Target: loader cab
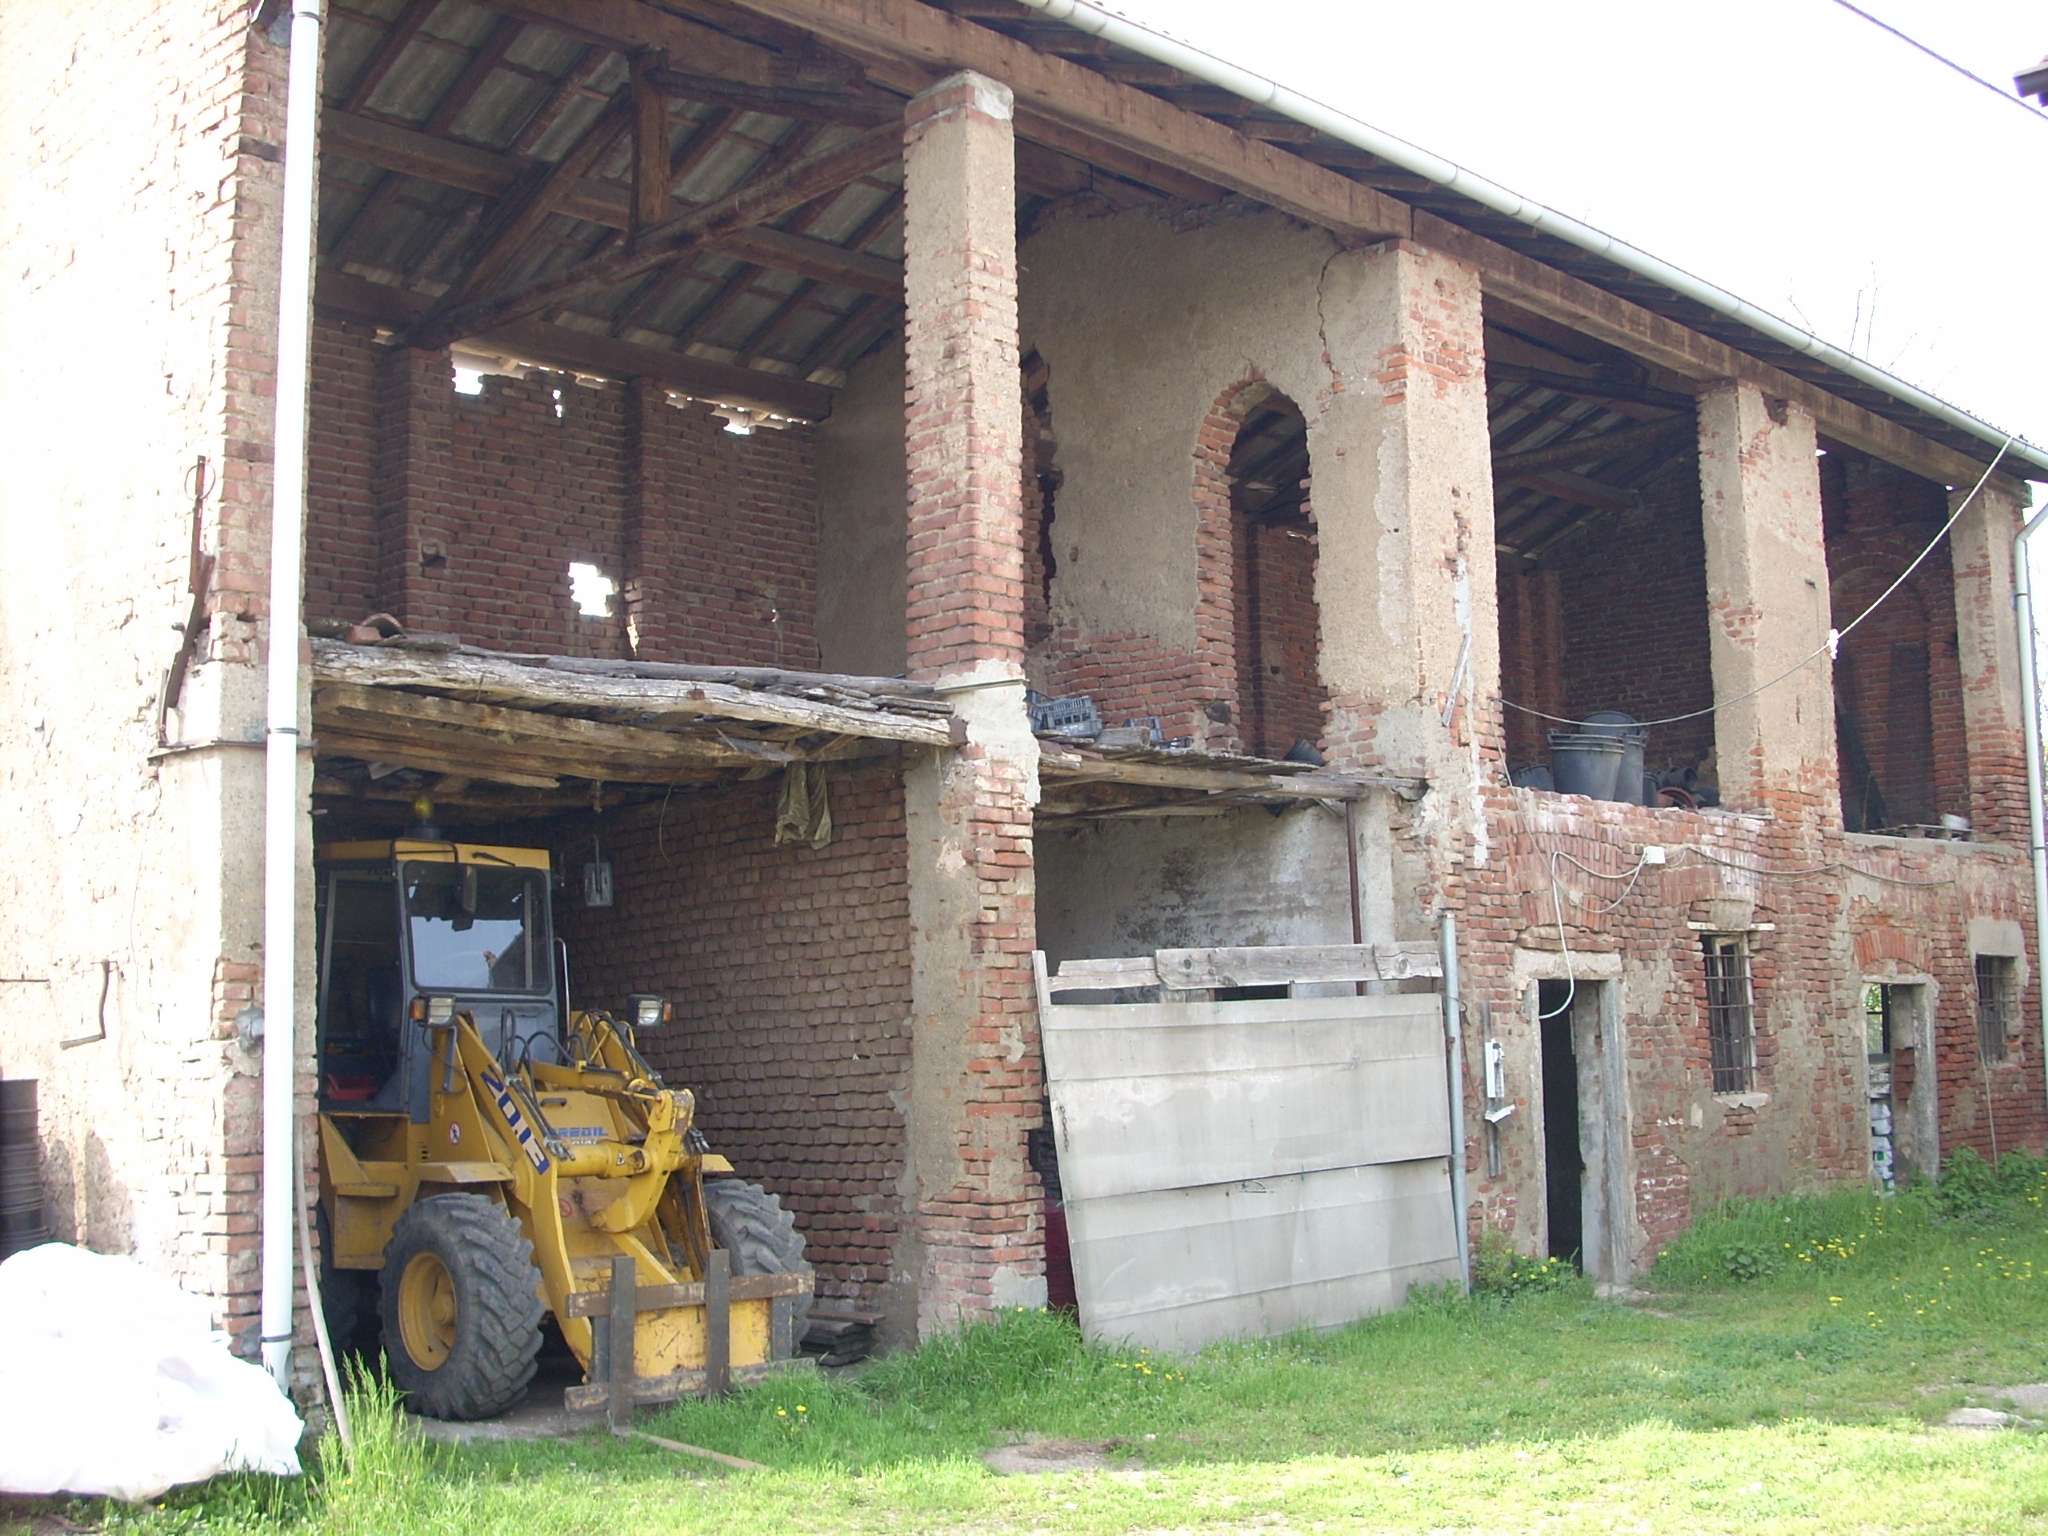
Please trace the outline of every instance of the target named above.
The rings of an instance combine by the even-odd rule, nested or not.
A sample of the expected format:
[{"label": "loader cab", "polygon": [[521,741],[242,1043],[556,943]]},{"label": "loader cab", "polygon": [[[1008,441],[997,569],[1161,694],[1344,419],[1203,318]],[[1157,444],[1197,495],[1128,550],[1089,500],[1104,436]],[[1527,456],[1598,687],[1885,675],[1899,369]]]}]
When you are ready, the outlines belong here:
[{"label": "loader cab", "polygon": [[562,1020],[552,938],[549,859],[544,850],[413,840],[329,844],[318,851],[316,901],[319,953],[317,1044],[321,1108],[336,1113],[404,1115],[415,1123],[427,1122],[436,1032],[413,1018],[449,1006],[472,1017],[485,1044],[501,1062],[559,1061]]}]

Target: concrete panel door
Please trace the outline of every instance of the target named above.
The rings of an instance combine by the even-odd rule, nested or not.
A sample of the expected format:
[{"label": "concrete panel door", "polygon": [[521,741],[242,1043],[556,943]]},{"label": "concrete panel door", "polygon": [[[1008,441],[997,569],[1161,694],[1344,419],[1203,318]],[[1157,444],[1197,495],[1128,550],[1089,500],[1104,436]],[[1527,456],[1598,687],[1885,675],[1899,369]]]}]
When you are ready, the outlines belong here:
[{"label": "concrete panel door", "polygon": [[1536,989],[1540,1095],[1538,1130],[1544,1169],[1546,1254],[1573,1262],[1595,1280],[1624,1283],[1630,1275],[1629,1137],[1624,1053],[1620,1048],[1615,992],[1612,983],[1544,981]]},{"label": "concrete panel door", "polygon": [[1400,1305],[1412,1285],[1455,1278],[1459,1271],[1449,1183],[1449,1126],[1441,1000],[1434,994],[1245,1001],[1047,1006],[1041,1011],[1045,1057],[1082,1327],[1086,1335],[1181,1353],[1221,1339],[1335,1326]]}]

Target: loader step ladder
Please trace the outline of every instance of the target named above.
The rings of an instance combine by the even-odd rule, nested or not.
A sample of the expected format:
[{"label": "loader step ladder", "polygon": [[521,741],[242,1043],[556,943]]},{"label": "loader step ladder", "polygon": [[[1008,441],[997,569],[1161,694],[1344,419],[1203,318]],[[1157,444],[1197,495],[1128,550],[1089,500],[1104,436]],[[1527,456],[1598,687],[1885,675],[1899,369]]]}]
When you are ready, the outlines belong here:
[{"label": "loader step ladder", "polygon": [[[636,1405],[667,1402],[689,1395],[721,1397],[735,1384],[749,1384],[790,1370],[810,1367],[810,1360],[795,1357],[792,1298],[813,1290],[814,1276],[801,1272],[731,1277],[729,1252],[719,1248],[711,1253],[703,1281],[640,1287],[632,1257],[614,1255],[609,1290],[575,1292],[566,1296],[565,1316],[602,1320],[602,1379],[566,1389],[565,1404],[569,1409],[604,1409],[613,1429],[628,1427]],[[634,1376],[635,1331],[639,1310],[702,1306],[706,1315],[706,1358],[704,1367],[644,1379]],[[771,1301],[771,1359],[759,1365],[730,1367],[730,1303],[763,1299]]]}]

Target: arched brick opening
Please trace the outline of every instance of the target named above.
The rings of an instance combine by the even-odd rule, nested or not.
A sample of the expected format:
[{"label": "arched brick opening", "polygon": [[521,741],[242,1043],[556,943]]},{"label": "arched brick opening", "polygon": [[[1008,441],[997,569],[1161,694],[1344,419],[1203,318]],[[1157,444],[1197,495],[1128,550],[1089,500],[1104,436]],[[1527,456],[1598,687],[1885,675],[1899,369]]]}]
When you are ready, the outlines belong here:
[{"label": "arched brick opening", "polygon": [[1221,394],[1203,422],[1196,453],[1198,572],[1197,637],[1212,704],[1227,704],[1228,730],[1241,749],[1265,757],[1282,758],[1298,742],[1321,743],[1326,705],[1319,669],[1320,622],[1314,594],[1316,534],[1311,502],[1306,420],[1296,403],[1256,375]]}]

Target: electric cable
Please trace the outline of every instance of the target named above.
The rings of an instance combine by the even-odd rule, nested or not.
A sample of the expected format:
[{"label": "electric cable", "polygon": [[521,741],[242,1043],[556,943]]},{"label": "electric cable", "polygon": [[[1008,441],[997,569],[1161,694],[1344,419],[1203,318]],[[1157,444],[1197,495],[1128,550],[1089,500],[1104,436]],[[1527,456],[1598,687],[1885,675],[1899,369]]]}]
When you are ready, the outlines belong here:
[{"label": "electric cable", "polygon": [[2037,111],[2022,98],[2013,94],[1890,23],[1846,0],[1833,0],[1840,8],[1894,37],[2003,100],[2015,104],[2030,115],[2038,118],[2048,115]]},{"label": "electric cable", "polygon": [[[2016,434],[2009,434],[1985,470],[1932,539],[1885,590],[1844,627],[1830,632],[1826,641],[1784,671],[1742,693],[1693,711],[1633,723],[1638,729],[1674,724],[1702,718],[1754,697],[1794,676],[1820,657],[1834,654],[1843,640],[1889,599],[1947,536],[1962,514],[1974,501],[2016,439]],[[1532,717],[1567,726],[1599,728],[1600,723],[1554,715],[1497,695],[1497,701],[1507,708]]]}]

